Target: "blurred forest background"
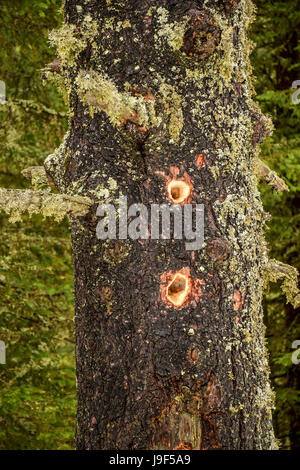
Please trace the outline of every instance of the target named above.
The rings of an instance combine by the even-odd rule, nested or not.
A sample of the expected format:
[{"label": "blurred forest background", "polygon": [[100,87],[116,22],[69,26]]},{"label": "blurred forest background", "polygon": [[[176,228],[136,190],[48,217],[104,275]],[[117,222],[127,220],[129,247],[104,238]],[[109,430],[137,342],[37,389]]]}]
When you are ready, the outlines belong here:
[{"label": "blurred forest background", "polygon": [[[68,221],[58,224],[35,215],[30,222],[25,216],[22,223],[9,224],[5,215],[0,214],[0,339],[7,344],[7,365],[0,365],[0,449],[72,449],[76,409],[73,328],[73,274]],[[58,146],[67,128],[67,108],[55,81],[43,81],[39,70],[55,58],[55,51],[51,49],[47,40],[48,32],[61,23],[60,0],[1,0],[0,45],[0,79],[7,84],[7,103],[0,106],[0,187],[29,188],[29,184],[21,174],[21,170],[32,165],[41,165],[45,157]],[[300,13],[298,0],[279,1],[257,0],[257,20],[251,31],[252,40],[256,45],[251,57],[255,76],[256,98],[264,112],[272,115],[276,131],[267,140],[261,150],[261,158],[284,178],[290,189],[289,193],[278,194],[262,183],[261,190],[265,208],[273,217],[266,235],[269,242],[270,256],[300,269],[300,216],[298,210],[300,199],[300,105],[291,104],[292,82],[300,78]],[[300,311],[286,305],[279,284],[273,284],[266,294],[264,309],[273,385],[276,391],[275,430],[283,449],[300,449],[300,365],[294,365],[291,360],[293,341],[300,340]]]}]

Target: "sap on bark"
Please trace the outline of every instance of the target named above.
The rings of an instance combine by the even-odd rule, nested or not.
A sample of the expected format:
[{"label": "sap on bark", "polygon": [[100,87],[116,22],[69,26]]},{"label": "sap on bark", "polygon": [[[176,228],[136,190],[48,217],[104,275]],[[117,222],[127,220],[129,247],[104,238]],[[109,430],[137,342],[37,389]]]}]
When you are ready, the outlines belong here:
[{"label": "sap on bark", "polygon": [[201,167],[205,166],[205,157],[203,153],[199,153],[201,154],[197,154],[195,159],[195,163],[198,168],[203,168]]},{"label": "sap on bark", "polygon": [[198,348],[194,347],[189,349],[187,355],[189,362],[194,365],[195,363],[196,365],[199,360],[199,352]]},{"label": "sap on bark", "polygon": [[188,28],[184,35],[183,42],[183,49],[189,56],[193,56],[193,58],[200,60],[204,60],[214,53],[215,50],[221,40],[221,30],[214,20],[210,11],[205,9],[200,10],[198,9],[192,9],[188,12],[191,17],[188,23]]},{"label": "sap on bark", "polygon": [[242,308],[244,304],[244,300],[245,294],[242,295],[240,291],[236,290],[235,290],[233,295],[234,309],[236,311],[237,311]]}]

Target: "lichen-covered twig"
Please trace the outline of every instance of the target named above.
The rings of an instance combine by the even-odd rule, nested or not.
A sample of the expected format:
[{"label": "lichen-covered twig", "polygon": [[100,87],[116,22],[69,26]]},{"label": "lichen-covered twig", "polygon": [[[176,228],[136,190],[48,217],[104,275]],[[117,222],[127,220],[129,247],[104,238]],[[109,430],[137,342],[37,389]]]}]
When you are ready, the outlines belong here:
[{"label": "lichen-covered twig", "polygon": [[39,189],[43,186],[48,185],[53,183],[52,179],[48,176],[43,166],[32,166],[25,169],[21,172],[25,178],[29,179],[34,189]]},{"label": "lichen-covered twig", "polygon": [[300,305],[300,292],[298,286],[298,273],[297,269],[291,266],[278,261],[274,259],[270,259],[267,265],[266,282],[276,282],[282,279],[282,289],[286,296],[288,302],[292,304],[294,308],[298,308]]},{"label": "lichen-covered twig", "polygon": [[78,75],[76,80],[80,97],[83,102],[94,108],[105,112],[111,121],[113,125],[119,125],[129,120],[135,124],[149,126],[149,105],[152,110],[153,118],[154,114],[154,99],[149,100],[142,96],[134,96],[127,92],[120,92],[112,81],[108,77],[92,71],[81,71]]},{"label": "lichen-covered twig", "polygon": [[41,213],[44,217],[53,216],[58,221],[62,219],[67,214],[77,216],[82,216],[86,214],[93,203],[93,201],[87,197],[77,196],[72,196],[64,194],[54,194],[48,191],[38,191],[15,189],[8,189],[0,188],[0,208],[10,215],[10,222],[21,221],[21,214],[26,212],[30,215],[37,213]]},{"label": "lichen-covered twig", "polygon": [[61,61],[59,58],[55,58],[52,63],[47,64],[45,68],[39,70],[42,72],[48,72],[57,73],[61,73]]},{"label": "lichen-covered twig", "polygon": [[289,189],[285,182],[278,176],[276,172],[270,169],[262,160],[258,159],[257,164],[257,171],[258,175],[264,179],[268,185],[272,186],[272,187],[278,191],[289,191]]}]

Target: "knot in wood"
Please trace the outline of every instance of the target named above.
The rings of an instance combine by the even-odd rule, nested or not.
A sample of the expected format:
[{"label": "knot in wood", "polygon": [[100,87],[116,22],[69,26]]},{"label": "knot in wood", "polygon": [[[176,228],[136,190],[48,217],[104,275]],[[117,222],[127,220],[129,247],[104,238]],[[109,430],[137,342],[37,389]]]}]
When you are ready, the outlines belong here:
[{"label": "knot in wood", "polygon": [[229,244],[226,239],[221,238],[217,238],[208,243],[207,248],[207,252],[210,257],[214,260],[219,261],[221,261],[228,257],[228,256],[230,252],[230,248]]},{"label": "knot in wood", "polygon": [[212,17],[211,13],[207,10],[193,9],[189,11],[190,19],[187,26],[188,28],[184,35],[183,44],[183,49],[185,53],[197,60],[204,60],[213,54],[221,39],[221,30]]}]

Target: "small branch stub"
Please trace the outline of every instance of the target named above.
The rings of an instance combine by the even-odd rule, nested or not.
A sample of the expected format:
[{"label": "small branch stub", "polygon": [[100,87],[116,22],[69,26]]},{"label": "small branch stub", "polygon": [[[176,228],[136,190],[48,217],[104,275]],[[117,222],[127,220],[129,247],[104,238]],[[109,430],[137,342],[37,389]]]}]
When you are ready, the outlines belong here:
[{"label": "small branch stub", "polygon": [[300,292],[298,286],[298,273],[297,269],[289,265],[280,262],[274,259],[270,259],[267,265],[266,274],[266,285],[269,282],[276,282],[280,280],[283,281],[281,287],[286,296],[288,302],[292,304],[294,308],[298,308],[300,305]]},{"label": "small branch stub", "polygon": [[289,191],[289,189],[285,182],[278,176],[276,172],[271,170],[262,160],[258,159],[257,166],[257,171],[258,175],[262,177],[266,182],[269,185],[278,191]]},{"label": "small branch stub", "polygon": [[42,187],[50,184],[54,184],[50,177],[47,174],[43,166],[33,166],[25,169],[21,172],[24,177],[30,180],[31,184],[32,185],[34,189],[38,189]]},{"label": "small branch stub", "polygon": [[211,259],[217,261],[222,261],[227,258],[230,252],[230,246],[228,242],[228,241],[223,238],[216,238],[209,242],[207,246],[207,252]]},{"label": "small branch stub", "polygon": [[45,73],[45,72],[58,73],[60,74],[61,72],[61,61],[59,58],[55,58],[52,63],[47,64],[45,68],[39,70],[42,72]]}]

